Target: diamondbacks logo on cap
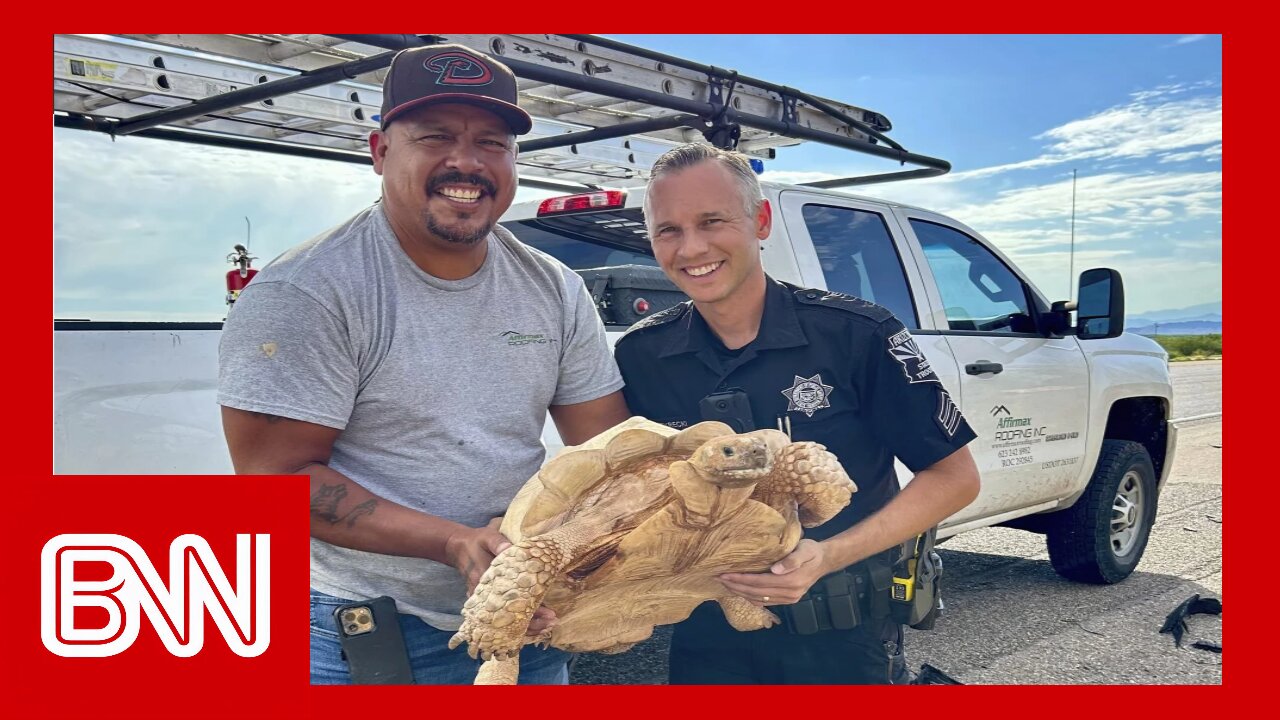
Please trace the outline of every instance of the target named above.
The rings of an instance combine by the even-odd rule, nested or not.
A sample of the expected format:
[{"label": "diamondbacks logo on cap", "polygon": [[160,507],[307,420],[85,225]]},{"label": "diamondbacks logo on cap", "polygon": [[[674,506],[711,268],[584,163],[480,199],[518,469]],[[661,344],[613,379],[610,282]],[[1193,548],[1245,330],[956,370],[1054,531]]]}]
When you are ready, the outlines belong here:
[{"label": "diamondbacks logo on cap", "polygon": [[476,86],[487,85],[493,81],[493,75],[488,65],[473,55],[459,51],[449,51],[432,56],[424,62],[424,67],[438,75],[437,84],[444,85],[461,85]]}]

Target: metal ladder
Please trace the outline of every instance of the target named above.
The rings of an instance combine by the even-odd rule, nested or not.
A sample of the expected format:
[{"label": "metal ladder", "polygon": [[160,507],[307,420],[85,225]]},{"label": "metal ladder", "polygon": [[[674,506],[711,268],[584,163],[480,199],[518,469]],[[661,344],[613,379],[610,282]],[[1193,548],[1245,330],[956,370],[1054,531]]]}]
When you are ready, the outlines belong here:
[{"label": "metal ladder", "polygon": [[[249,35],[170,35],[54,36],[54,124],[122,135],[150,136],[367,163],[367,135],[378,126],[382,82],[393,49],[431,42],[454,42],[508,62],[518,77],[520,104],[536,119],[531,133],[521,138],[520,174],[564,183],[625,187],[643,183],[655,158],[676,143],[707,139],[760,158],[773,158],[776,149],[815,139],[910,162],[919,160],[882,134],[891,128],[884,115],[712,67],[591,36],[486,34],[437,36]],[[931,170],[895,174],[939,174],[936,160]]]}]

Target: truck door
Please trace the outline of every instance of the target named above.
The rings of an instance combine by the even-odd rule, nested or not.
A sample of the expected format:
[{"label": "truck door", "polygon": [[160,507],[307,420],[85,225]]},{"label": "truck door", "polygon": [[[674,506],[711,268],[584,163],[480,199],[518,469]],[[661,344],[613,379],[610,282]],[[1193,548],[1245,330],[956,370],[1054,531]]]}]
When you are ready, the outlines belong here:
[{"label": "truck door", "polygon": [[903,227],[915,238],[917,263],[928,270],[923,277],[935,314],[933,323],[959,362],[962,412],[979,437],[969,445],[982,474],[982,490],[977,500],[949,520],[953,524],[1042,504],[1067,494],[1082,471],[1089,387],[1086,361],[1075,337],[1049,338],[1040,330],[1038,318],[1048,305],[1013,265],[985,244],[974,232],[947,218],[922,211],[900,208],[896,210]]},{"label": "truck door", "polygon": [[[780,194],[781,211],[775,222],[782,222],[791,241],[804,285],[832,290],[859,297],[887,308],[910,330],[917,344],[953,398],[960,403],[963,390],[956,360],[945,338],[933,330],[934,317],[928,305],[925,286],[915,258],[901,232],[894,232],[898,225],[890,206],[857,199],[786,190]],[[910,479],[912,473],[899,463],[895,463],[901,484]]]}]

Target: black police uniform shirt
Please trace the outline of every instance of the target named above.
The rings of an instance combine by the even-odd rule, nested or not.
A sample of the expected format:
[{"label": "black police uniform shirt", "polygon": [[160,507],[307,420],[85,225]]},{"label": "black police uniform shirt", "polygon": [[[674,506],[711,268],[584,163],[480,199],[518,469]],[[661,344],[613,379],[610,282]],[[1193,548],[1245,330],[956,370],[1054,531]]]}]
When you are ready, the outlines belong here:
[{"label": "black police uniform shirt", "polygon": [[829,522],[805,532],[806,537],[820,540],[835,535],[883,507],[899,490],[893,461],[896,455],[913,473],[925,469],[971,441],[976,436],[902,323],[887,309],[855,297],[827,291],[804,289],[768,278],[763,318],[756,339],[741,349],[728,350],[688,301],[636,323],[618,342],[614,353],[626,383],[624,394],[631,412],[678,429],[703,421],[699,402],[710,394],[740,389],[748,396],[754,429],[777,428],[789,417],[792,440],[820,442],[835,454],[858,488],[849,506]]}]

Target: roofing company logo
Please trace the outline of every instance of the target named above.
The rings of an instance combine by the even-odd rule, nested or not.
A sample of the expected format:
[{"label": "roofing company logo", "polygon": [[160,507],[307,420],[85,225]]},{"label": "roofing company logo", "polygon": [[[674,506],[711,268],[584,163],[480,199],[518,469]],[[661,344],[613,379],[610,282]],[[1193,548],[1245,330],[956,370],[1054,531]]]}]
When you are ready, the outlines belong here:
[{"label": "roofing company logo", "polygon": [[510,346],[520,346],[532,344],[545,344],[557,342],[555,340],[547,337],[543,334],[525,334],[512,330],[508,330],[498,335],[506,340],[506,344]]},{"label": "roofing company logo", "polygon": [[1012,414],[1007,407],[1002,405],[997,406],[993,407],[990,413],[994,417],[999,417],[1002,413],[1007,416],[1009,416]]},{"label": "roofing company logo", "polygon": [[[115,534],[61,534],[46,542],[41,553],[41,638],[47,650],[62,657],[110,657],[126,651],[138,637],[144,613],[171,655],[190,658],[203,648],[205,609],[234,654],[247,658],[261,655],[269,645],[270,536],[266,534],[236,534],[236,584],[234,589],[205,538],[190,533],[174,539],[169,548],[169,583],[163,582],[146,552],[134,540]],[[105,627],[77,627],[76,608],[101,608],[109,616]],[[89,563],[110,565],[111,576],[104,580],[76,579],[76,566]]]},{"label": "roofing company logo", "polygon": [[465,85],[472,86],[487,85],[493,81],[493,75],[488,65],[473,55],[460,51],[450,51],[431,56],[424,63],[424,67],[438,75],[437,84],[444,85]]}]

